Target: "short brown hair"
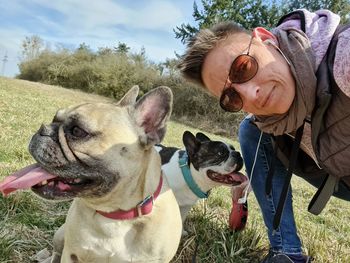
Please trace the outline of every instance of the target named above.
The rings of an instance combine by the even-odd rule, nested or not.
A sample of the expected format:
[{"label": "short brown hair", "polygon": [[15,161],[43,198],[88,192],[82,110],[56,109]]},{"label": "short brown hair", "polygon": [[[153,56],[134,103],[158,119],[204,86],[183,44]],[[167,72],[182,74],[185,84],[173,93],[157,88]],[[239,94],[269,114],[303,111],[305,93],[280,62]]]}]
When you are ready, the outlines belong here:
[{"label": "short brown hair", "polygon": [[178,67],[184,78],[190,81],[200,85],[204,87],[201,73],[204,60],[207,54],[220,42],[225,39],[229,36],[238,33],[248,33],[244,28],[233,22],[221,22],[216,24],[210,28],[206,29],[202,29],[193,37],[188,41],[186,51],[181,57]]}]

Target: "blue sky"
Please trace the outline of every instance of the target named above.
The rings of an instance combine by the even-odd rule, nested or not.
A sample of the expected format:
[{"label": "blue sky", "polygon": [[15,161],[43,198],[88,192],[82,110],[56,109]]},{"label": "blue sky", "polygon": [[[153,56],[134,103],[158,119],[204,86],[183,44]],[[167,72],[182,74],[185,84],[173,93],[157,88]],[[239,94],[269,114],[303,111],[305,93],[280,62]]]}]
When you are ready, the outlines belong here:
[{"label": "blue sky", "polygon": [[194,0],[99,0],[94,1],[72,0],[0,0],[1,11],[0,20],[0,68],[2,72],[3,59],[6,53],[8,58],[3,75],[11,77],[18,73],[18,65],[21,52],[21,44],[25,36],[38,35],[53,48],[58,44],[71,48],[75,48],[85,41],[94,51],[99,47],[110,47],[115,46],[120,42],[126,43],[130,47],[132,52],[139,52],[144,46],[148,58],[156,62],[165,61],[166,58],[175,58],[174,52],[181,54],[184,50],[184,45],[176,38],[172,30],[183,23],[195,24],[192,17]]}]

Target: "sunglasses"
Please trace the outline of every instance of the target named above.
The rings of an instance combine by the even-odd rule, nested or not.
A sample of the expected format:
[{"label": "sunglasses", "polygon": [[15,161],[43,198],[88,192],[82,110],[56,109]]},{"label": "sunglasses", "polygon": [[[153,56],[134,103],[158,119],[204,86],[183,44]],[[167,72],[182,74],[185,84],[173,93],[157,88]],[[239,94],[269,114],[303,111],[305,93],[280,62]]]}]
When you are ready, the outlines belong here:
[{"label": "sunglasses", "polygon": [[[243,106],[243,100],[239,94],[234,88],[231,84],[239,84],[244,83],[250,80],[257,74],[258,70],[258,64],[256,59],[249,54],[249,53],[253,38],[252,35],[246,54],[242,54],[235,58],[231,65],[230,69],[229,74],[226,80],[223,91],[220,98],[220,105],[223,110],[230,112],[237,112],[241,110]],[[230,84],[227,88],[227,82],[230,82]]]}]

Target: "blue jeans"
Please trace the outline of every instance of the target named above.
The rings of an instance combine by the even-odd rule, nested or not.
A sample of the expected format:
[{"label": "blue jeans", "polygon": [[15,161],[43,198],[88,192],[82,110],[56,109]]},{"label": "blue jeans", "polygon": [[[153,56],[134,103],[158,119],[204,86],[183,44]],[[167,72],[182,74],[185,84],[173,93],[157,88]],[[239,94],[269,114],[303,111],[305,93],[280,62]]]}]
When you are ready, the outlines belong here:
[{"label": "blue jeans", "polygon": [[263,133],[254,170],[253,178],[251,172],[260,135],[260,131],[255,125],[251,123],[248,117],[241,122],[239,129],[239,140],[246,169],[249,177],[252,177],[251,184],[256,198],[259,204],[267,230],[271,248],[274,251],[294,255],[302,253],[301,242],[297,232],[293,211],[292,202],[292,188],[290,186],[286,201],[282,215],[280,225],[276,232],[273,235],[273,220],[287,172],[285,167],[277,158],[275,162],[275,170],[272,183],[272,190],[270,195],[266,195],[265,190],[266,180],[269,169],[270,161],[274,153],[270,135]]}]

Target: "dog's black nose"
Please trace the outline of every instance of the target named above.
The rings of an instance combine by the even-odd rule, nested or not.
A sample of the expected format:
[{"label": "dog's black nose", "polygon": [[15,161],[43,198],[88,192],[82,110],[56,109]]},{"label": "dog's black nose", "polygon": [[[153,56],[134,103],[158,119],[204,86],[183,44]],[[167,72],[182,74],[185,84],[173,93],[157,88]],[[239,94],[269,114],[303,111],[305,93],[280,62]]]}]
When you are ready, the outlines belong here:
[{"label": "dog's black nose", "polygon": [[231,156],[237,159],[238,159],[242,158],[240,153],[237,151],[232,151],[231,154]]}]

